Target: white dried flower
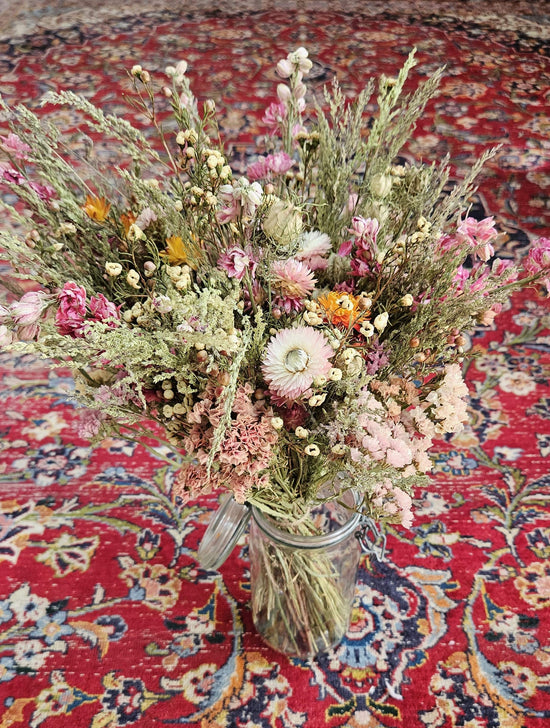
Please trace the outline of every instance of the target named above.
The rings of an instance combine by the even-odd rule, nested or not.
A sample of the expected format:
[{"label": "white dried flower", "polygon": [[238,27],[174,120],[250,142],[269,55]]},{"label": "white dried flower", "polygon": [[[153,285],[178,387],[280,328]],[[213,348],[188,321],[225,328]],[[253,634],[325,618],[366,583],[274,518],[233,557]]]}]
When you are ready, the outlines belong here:
[{"label": "white dried flower", "polygon": [[298,438],[302,439],[306,439],[309,435],[309,431],[305,428],[301,426],[297,426],[295,430],[295,434]]},{"label": "white dried flower", "polygon": [[399,301],[400,306],[408,307],[412,306],[412,305],[414,301],[413,296],[410,294],[405,294]]},{"label": "white dried flower", "polygon": [[327,381],[327,377],[323,375],[319,375],[313,378],[313,385],[317,387],[322,387]]},{"label": "white dried flower", "polygon": [[372,323],[368,321],[366,321],[361,324],[359,331],[367,339],[372,337],[375,331],[374,327]]},{"label": "white dried flower", "polygon": [[340,381],[342,378],[342,370],[336,367],[331,369],[327,378],[331,381]]},{"label": "white dried flower", "polygon": [[132,269],[128,273],[126,277],[128,284],[132,287],[136,289],[140,288],[140,283],[139,285],[140,278],[139,274],[136,270]]},{"label": "white dried flower", "polygon": [[388,324],[389,316],[387,312],[384,312],[378,315],[377,315],[373,322],[376,329],[381,333],[382,333]]},{"label": "white dried flower", "polygon": [[305,454],[312,457],[316,457],[320,454],[320,450],[318,446],[314,444],[309,444],[311,445],[306,446],[305,451],[304,449]]},{"label": "white dried flower", "polygon": [[384,198],[390,193],[392,185],[392,178],[390,175],[382,174],[376,174],[372,179],[370,185],[371,191],[373,195],[379,198]]},{"label": "white dried flower", "polygon": [[308,403],[311,407],[315,407],[319,406],[324,403],[324,402],[326,398],[326,394],[316,394],[318,395],[314,395],[309,398]]},{"label": "white dried flower", "polygon": [[279,417],[273,417],[271,420],[271,426],[277,431],[282,429],[284,425],[284,421]]},{"label": "white dried flower", "polygon": [[331,452],[336,455],[341,455],[345,454],[347,448],[346,447],[343,443],[337,443],[331,448]]}]

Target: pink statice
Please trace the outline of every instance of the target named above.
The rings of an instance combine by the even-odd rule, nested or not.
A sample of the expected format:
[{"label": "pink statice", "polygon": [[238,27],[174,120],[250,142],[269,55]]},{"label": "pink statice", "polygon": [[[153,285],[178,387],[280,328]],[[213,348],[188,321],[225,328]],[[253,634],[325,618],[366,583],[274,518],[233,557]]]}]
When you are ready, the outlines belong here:
[{"label": "pink statice", "polygon": [[85,330],[86,306],[86,292],[84,287],[80,286],[73,282],[67,282],[57,296],[59,306],[55,317],[56,327],[60,334],[70,336],[74,338],[83,338]]},{"label": "pink statice", "polygon": [[287,115],[287,108],[285,104],[280,102],[275,102],[270,104],[265,111],[262,121],[268,128],[271,135],[274,135],[280,132],[283,123]]},{"label": "pink statice", "polygon": [[120,318],[119,308],[112,302],[107,299],[103,294],[98,294],[97,297],[91,296],[89,304],[90,315],[94,321],[109,322],[110,327],[116,327]]},{"label": "pink statice", "polygon": [[288,313],[299,311],[303,308],[305,298],[313,291],[316,283],[313,273],[307,265],[295,259],[290,259],[282,261],[275,261],[271,268],[271,283],[274,294],[273,304]]},{"label": "pink statice", "polygon": [[43,291],[31,291],[24,294],[19,301],[12,304],[10,308],[15,324],[19,327],[25,327],[37,323],[46,309],[54,300],[54,296]]},{"label": "pink statice", "polygon": [[394,485],[389,478],[385,478],[374,488],[373,506],[378,509],[385,515],[389,517],[391,521],[399,523],[406,528],[410,528],[413,522],[412,505],[412,499],[405,491]]},{"label": "pink statice", "polygon": [[461,432],[468,418],[467,405],[468,388],[463,379],[460,364],[446,364],[442,383],[437,389],[429,393],[426,399],[430,406],[430,416],[435,422],[435,434],[440,435]]},{"label": "pink statice", "polygon": [[23,174],[16,169],[10,166],[0,164],[0,182],[4,182],[11,185],[17,185],[22,187],[26,186],[33,190],[38,197],[43,201],[48,202],[56,196],[55,189],[50,186],[28,180]]},{"label": "pink statice", "polygon": [[257,161],[248,166],[247,172],[248,178],[253,181],[283,175],[293,166],[294,162],[292,158],[284,152],[276,152],[278,153],[268,155],[264,157],[260,156]]},{"label": "pink statice", "polygon": [[494,255],[494,248],[490,241],[494,241],[498,234],[494,224],[494,217],[489,217],[479,221],[472,217],[468,217],[457,227],[457,234],[459,241],[468,243],[471,246],[472,252],[476,257],[485,262]]},{"label": "pink statice", "polygon": [[295,259],[307,265],[312,271],[326,269],[328,265],[327,257],[332,248],[330,237],[326,234],[319,231],[312,231],[304,233],[300,236],[298,249],[294,255]]},{"label": "pink statice", "polygon": [[312,327],[300,326],[280,330],[269,341],[261,368],[266,382],[272,393],[286,400],[296,399],[306,393],[312,385],[314,378],[321,375],[326,375],[330,370],[332,365],[330,360],[334,352],[324,334]]},{"label": "pink statice", "polygon": [[550,298],[550,239],[545,237],[541,237],[534,241],[524,262],[524,269],[530,275],[542,275],[542,281],[547,289]]},{"label": "pink statice", "polygon": [[230,278],[234,278],[241,281],[247,272],[253,279],[257,265],[257,261],[251,247],[247,245],[244,249],[237,246],[233,246],[222,254],[218,260],[218,267],[225,271]]},{"label": "pink statice", "polygon": [[31,147],[20,139],[18,135],[14,133],[10,133],[4,137],[0,137],[0,147],[6,152],[13,157],[20,160],[27,160],[27,154],[31,151]]}]

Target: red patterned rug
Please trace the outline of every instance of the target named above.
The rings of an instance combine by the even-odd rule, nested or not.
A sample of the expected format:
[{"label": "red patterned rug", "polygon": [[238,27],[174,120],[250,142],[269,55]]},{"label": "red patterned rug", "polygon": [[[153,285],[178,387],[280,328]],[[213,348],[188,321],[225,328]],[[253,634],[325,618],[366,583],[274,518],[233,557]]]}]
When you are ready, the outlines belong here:
[{"label": "red patterned rug", "polygon": [[[194,556],[216,500],[211,496],[179,512],[174,509],[163,464],[140,447],[113,438],[92,449],[78,434],[79,413],[68,397],[72,381],[29,357],[0,354],[0,727],[101,728],[184,724],[204,728],[545,728],[550,718],[550,305],[533,291],[518,296],[490,330],[477,331],[470,342],[480,353],[467,373],[471,391],[471,427],[439,445],[431,488],[417,495],[417,517],[411,530],[395,529],[388,533],[388,557],[382,564],[365,558],[360,568],[352,625],[341,646],[311,663],[281,656],[264,646],[253,630],[249,608],[247,547],[244,539],[218,572],[201,570]],[[420,14],[391,2],[387,11],[369,15],[295,11],[184,16],[162,9],[22,35],[1,45],[2,92],[7,101],[34,104],[49,89],[72,88],[110,111],[121,112],[126,70],[137,61],[152,72],[185,57],[198,97],[216,99],[239,165],[263,131],[260,117],[274,90],[273,64],[289,50],[305,44],[315,62],[314,85],[319,89],[336,74],[345,89],[354,92],[372,75],[396,72],[414,45],[419,59],[411,84],[445,61],[448,74],[407,152],[430,161],[451,153],[457,175],[488,146],[503,144],[485,171],[474,206],[481,215],[494,214],[503,232],[501,244],[511,258],[522,251],[533,236],[548,234],[550,210],[549,124],[547,114],[550,92],[546,22],[491,25],[462,11]],[[68,111],[55,115],[66,129],[76,128],[79,118]],[[95,154],[107,161],[109,149],[96,143]]]}]

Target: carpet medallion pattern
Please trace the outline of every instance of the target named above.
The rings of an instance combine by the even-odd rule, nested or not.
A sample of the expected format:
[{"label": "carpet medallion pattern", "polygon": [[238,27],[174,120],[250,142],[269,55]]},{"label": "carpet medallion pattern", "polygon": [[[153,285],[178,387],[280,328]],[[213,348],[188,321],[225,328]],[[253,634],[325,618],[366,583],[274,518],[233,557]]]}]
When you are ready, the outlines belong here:
[{"label": "carpet medallion pattern", "polygon": [[[204,728],[544,728],[550,720],[550,305],[537,291],[517,295],[492,327],[475,331],[469,343],[479,353],[468,368],[471,422],[465,431],[438,444],[431,487],[417,495],[416,519],[411,530],[389,528],[387,559],[381,563],[366,557],[361,562],[351,628],[339,647],[311,662],[285,658],[264,645],[254,631],[250,617],[247,544],[244,538],[219,571],[203,570],[196,561],[197,548],[217,499],[210,495],[178,511],[171,498],[172,473],[145,448],[111,438],[93,448],[78,435],[81,412],[70,399],[72,383],[67,373],[24,355],[0,353],[0,728],[35,728],[187,725]],[[200,99],[215,99],[238,167],[244,168],[257,138],[265,132],[260,119],[275,87],[274,63],[291,48],[306,44],[316,64],[310,85],[318,91],[335,75],[349,94],[358,91],[370,76],[397,71],[412,46],[419,48],[412,83],[446,61],[447,69],[440,96],[431,104],[405,154],[436,161],[449,152],[458,178],[487,145],[503,144],[485,171],[472,209],[475,216],[495,215],[503,233],[499,244],[510,258],[522,253],[531,238],[548,234],[550,173],[548,164],[550,73],[543,32],[490,27],[452,17],[379,14],[374,18],[324,10],[313,18],[301,12],[261,12],[231,16],[178,16],[170,9],[27,35],[0,47],[3,97],[36,106],[47,89],[72,88],[111,112],[121,112],[126,69],[138,61],[154,74],[183,56]],[[41,113],[70,131],[78,128],[78,114],[45,107]],[[108,163],[113,152],[104,144],[92,139],[95,159]]]}]

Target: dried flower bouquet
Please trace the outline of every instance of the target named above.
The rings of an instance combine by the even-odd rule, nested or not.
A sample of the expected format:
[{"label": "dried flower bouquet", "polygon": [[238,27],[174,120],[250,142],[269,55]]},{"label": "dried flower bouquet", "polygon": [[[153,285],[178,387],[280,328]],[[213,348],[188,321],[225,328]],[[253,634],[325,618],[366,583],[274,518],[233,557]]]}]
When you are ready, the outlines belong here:
[{"label": "dried flower bouquet", "polygon": [[[398,154],[439,83],[440,70],[405,97],[402,90],[415,60],[413,52],[396,78],[381,77],[350,103],[336,82],[309,106],[305,81],[313,63],[301,47],[277,63],[277,99],[265,110],[266,143],[243,177],[234,175],[219,138],[214,102],[198,104],[190,88],[185,61],[166,69],[167,83],[159,89],[148,71],[137,65],[130,70],[134,104],[143,112],[158,143],[120,117],[107,115],[70,91],[46,95],[46,102],[74,108],[94,134],[110,141],[118,162],[106,171],[84,156],[92,140],[83,135],[82,155],[72,158],[59,131],[24,107],[4,108],[13,131],[0,141],[7,160],[0,165],[0,183],[20,202],[4,205],[16,228],[1,230],[0,243],[15,272],[6,285],[20,299],[0,307],[0,343],[5,348],[40,354],[74,371],[76,399],[85,406],[81,432],[98,440],[112,432],[135,439],[157,438],[164,457],[179,470],[171,495],[178,505],[219,487],[288,525],[299,523],[322,485],[339,475],[342,491],[351,488],[360,494],[361,509],[374,519],[411,525],[413,488],[427,485],[432,439],[461,429],[466,419],[466,388],[461,373],[466,331],[479,324],[490,324],[513,289],[550,279],[550,239],[538,238],[521,265],[493,256],[497,233],[493,219],[475,220],[466,212],[477,176],[491,150],[449,191],[449,160],[436,164],[398,164]],[[369,103],[375,93],[378,111],[371,119]]]}]

